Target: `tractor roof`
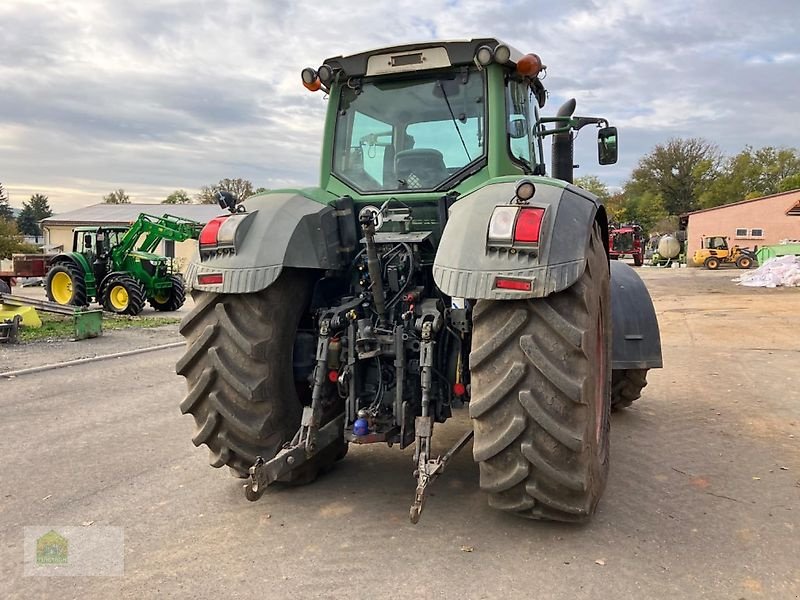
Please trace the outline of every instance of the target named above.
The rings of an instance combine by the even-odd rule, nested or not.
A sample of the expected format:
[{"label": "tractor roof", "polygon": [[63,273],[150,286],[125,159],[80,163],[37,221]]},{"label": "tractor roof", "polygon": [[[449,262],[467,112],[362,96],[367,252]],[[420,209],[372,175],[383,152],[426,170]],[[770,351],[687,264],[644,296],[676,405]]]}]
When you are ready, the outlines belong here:
[{"label": "tractor roof", "polygon": [[477,38],[470,40],[432,41],[380,48],[347,56],[330,57],[323,62],[334,69],[341,69],[346,75],[355,77],[386,74],[473,64],[477,50],[483,45],[494,49],[499,45],[507,46],[510,50],[510,64],[514,65],[523,54],[502,41],[492,38]]}]

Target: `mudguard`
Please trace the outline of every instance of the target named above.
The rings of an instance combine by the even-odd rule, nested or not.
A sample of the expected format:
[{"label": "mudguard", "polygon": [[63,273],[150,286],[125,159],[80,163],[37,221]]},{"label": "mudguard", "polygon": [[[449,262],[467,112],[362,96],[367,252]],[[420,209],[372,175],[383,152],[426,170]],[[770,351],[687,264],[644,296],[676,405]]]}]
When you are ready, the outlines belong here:
[{"label": "mudguard", "polygon": [[[517,178],[505,178],[501,181],[488,184],[461,198],[453,205],[438,248],[433,268],[434,279],[438,287],[447,295],[454,297],[498,300],[543,297],[570,287],[581,275],[585,267],[588,244],[595,219],[600,221],[603,235],[607,237],[607,225],[604,206],[594,196],[585,191],[558,180],[540,177],[528,177],[536,185],[536,193],[527,206],[546,208],[540,232],[539,250],[534,253],[498,251],[487,248],[488,226],[494,207],[500,204],[507,204],[514,198]],[[495,289],[496,277],[508,277],[532,281],[530,291]]]},{"label": "mudguard", "polygon": [[655,311],[650,295],[643,282],[635,270],[628,265],[618,261],[611,261],[611,302],[612,324],[612,370],[661,368],[663,366],[659,328]]},{"label": "mudguard", "polygon": [[51,266],[57,263],[66,263],[71,264],[80,270],[83,275],[85,283],[87,287],[87,293],[91,296],[95,295],[95,287],[96,281],[92,267],[84,255],[76,252],[65,252],[54,256],[48,259],[48,265]]},{"label": "mudguard", "polygon": [[[277,192],[253,196],[242,203],[249,214],[246,233],[239,238],[234,253],[229,250],[198,253],[186,269],[187,286],[199,290],[223,293],[250,293],[263,290],[277,279],[284,266],[317,269],[335,269],[341,267],[336,212],[332,207],[313,200],[299,193]],[[206,273],[223,274],[222,284],[200,285],[197,276]]]}]

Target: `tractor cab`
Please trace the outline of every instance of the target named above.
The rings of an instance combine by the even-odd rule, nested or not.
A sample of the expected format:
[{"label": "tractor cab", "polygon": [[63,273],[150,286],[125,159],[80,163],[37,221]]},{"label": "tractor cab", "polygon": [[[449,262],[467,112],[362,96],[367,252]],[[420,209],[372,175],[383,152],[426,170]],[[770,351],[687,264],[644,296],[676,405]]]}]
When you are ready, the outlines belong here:
[{"label": "tractor cab", "polygon": [[714,251],[718,254],[721,252],[728,252],[728,244],[726,236],[705,236],[701,242],[701,248]]},{"label": "tractor cab", "polygon": [[73,232],[73,252],[81,253],[87,256],[91,255],[93,261],[94,257],[108,254],[113,247],[117,245],[124,235],[128,228],[126,227],[78,227]]},{"label": "tractor cab", "polygon": [[601,164],[616,163],[617,133],[603,118],[574,117],[575,101],[568,102],[555,117],[543,118],[539,112],[548,96],[541,80],[546,68],[537,54],[525,54],[496,39],[475,40],[407,45],[326,59],[320,67],[303,69],[302,80],[309,91],[322,90],[329,95],[320,188],[335,198],[349,197],[357,203],[381,203],[392,198],[399,203],[434,203],[447,194],[448,203],[498,177],[545,176],[543,137],[554,135],[553,177],[572,182],[572,132],[590,123],[599,126],[598,153]]}]

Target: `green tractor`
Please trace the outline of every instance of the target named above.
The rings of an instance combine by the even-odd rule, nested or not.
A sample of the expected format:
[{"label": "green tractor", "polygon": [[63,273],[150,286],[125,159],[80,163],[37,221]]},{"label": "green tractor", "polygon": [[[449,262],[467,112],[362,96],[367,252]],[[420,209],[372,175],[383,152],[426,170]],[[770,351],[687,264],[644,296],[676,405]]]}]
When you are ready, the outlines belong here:
[{"label": "green tractor", "polygon": [[[271,191],[253,196],[238,205],[230,194],[221,194],[220,203],[232,213],[209,221],[199,237],[199,252],[186,271],[196,306],[180,325],[188,344],[176,371],[187,379],[188,393],[179,407],[197,422],[192,443],[209,447],[212,467],[228,466],[235,476],[247,479],[245,496],[256,501],[273,482],[306,483],[344,457],[350,445],[380,443],[414,448],[415,485],[410,520],[418,522],[431,485],[457,451],[470,444],[490,506],[527,518],[582,521],[594,514],[608,475],[610,411],[639,399],[649,369],[662,366],[658,324],[648,292],[633,268],[609,259],[607,211],[595,195],[572,185],[574,132],[588,125],[597,125],[599,161],[604,165],[617,161],[617,131],[602,118],[574,116],[575,100],[565,103],[553,118],[539,115],[547,96],[541,76],[546,69],[537,55],[521,53],[493,38],[399,46],[325,60],[319,68],[302,70],[302,82],[310,91],[324,90],[328,104],[319,187]],[[433,453],[433,431],[465,406],[472,423],[447,452]],[[552,138],[552,177],[546,176],[543,140]]]},{"label": "green tractor", "polygon": [[107,312],[138,316],[147,300],[155,310],[172,311],[179,309],[185,301],[183,277],[174,271],[171,259],[152,253],[162,240],[184,241],[197,238],[203,226],[195,221],[167,215],[158,218],[142,213],[130,227],[81,227],[73,230],[73,252],[59,254],[51,260],[45,283],[47,295],[50,300],[65,305],[86,306],[93,300],[101,304]]}]

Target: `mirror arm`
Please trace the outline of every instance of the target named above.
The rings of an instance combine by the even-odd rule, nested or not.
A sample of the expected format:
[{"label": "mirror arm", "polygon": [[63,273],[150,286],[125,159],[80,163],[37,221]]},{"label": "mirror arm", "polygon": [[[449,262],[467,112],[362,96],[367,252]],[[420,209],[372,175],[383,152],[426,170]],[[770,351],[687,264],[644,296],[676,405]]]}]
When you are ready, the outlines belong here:
[{"label": "mirror arm", "polygon": [[539,128],[536,136],[543,137],[550,135],[565,133],[572,131],[577,131],[589,124],[596,124],[600,127],[608,127],[608,122],[605,118],[589,117],[542,117],[537,121],[537,125],[542,125],[546,123],[553,123],[562,124],[562,126],[551,129]]}]

